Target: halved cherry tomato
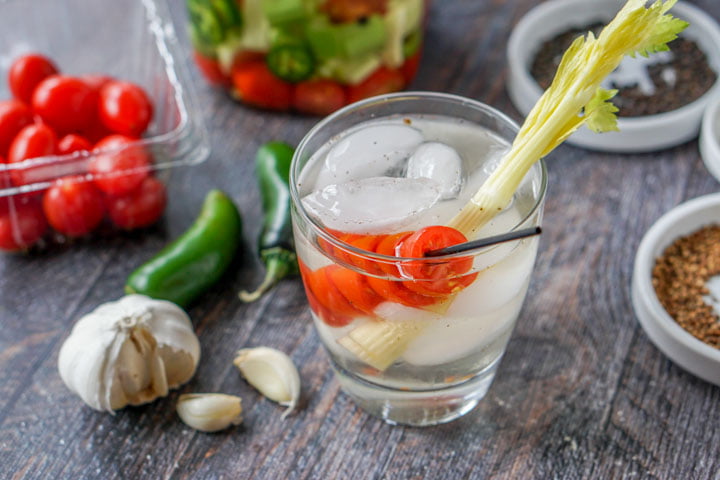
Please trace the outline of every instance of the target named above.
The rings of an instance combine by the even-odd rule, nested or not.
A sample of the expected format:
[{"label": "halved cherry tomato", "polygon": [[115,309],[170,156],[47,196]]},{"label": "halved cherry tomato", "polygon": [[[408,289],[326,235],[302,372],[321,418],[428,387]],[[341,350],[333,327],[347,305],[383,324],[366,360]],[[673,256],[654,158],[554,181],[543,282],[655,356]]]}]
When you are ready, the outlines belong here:
[{"label": "halved cherry tomato", "polygon": [[70,133],[80,131],[87,127],[95,120],[98,101],[98,93],[87,84],[79,78],[61,75],[51,75],[43,80],[35,89],[32,98],[33,111],[41,117],[43,121],[60,133]]},{"label": "halved cherry tomato", "polygon": [[26,249],[38,242],[47,231],[48,226],[40,203],[34,199],[16,197],[11,201],[6,198],[0,199],[0,249],[8,251],[16,251]]},{"label": "halved cherry tomato", "polygon": [[38,54],[29,54],[17,58],[11,65],[8,74],[8,81],[10,89],[14,97],[28,105],[31,104],[33,93],[38,84],[51,75],[58,73],[58,69],[49,58]]},{"label": "halved cherry tomato", "polygon": [[[385,237],[384,235],[362,235],[351,239],[342,239],[347,243],[359,249],[369,252],[375,252],[378,245]],[[382,271],[379,265],[374,261],[369,258],[353,253],[347,252],[343,252],[344,257],[348,263],[356,266],[363,271],[369,273],[381,273]]]},{"label": "halved cherry tomato", "polygon": [[32,112],[25,104],[18,100],[13,99],[0,101],[0,155],[4,156],[7,155],[9,147],[20,130],[33,123],[33,116]]},{"label": "halved cherry tomato", "polygon": [[438,302],[437,298],[430,296],[426,296],[405,288],[404,283],[406,282],[392,280],[388,280],[370,276],[366,276],[366,281],[377,294],[392,302],[416,308],[432,305]]},{"label": "halved cherry tomato", "polygon": [[348,102],[352,103],[362,99],[378,95],[400,91],[405,87],[405,79],[403,75],[400,71],[384,67],[380,67],[366,79],[359,84],[349,87],[348,92]]},{"label": "halved cherry tomato", "polygon": [[77,134],[67,134],[59,140],[57,147],[58,154],[67,154],[79,151],[88,151],[92,150],[92,144],[84,137]]},{"label": "halved cherry tomato", "polygon": [[217,60],[206,56],[202,54],[198,51],[194,49],[193,54],[193,58],[196,65],[204,77],[211,85],[229,87],[231,86],[231,78],[223,72],[219,63]]},{"label": "halved cherry tomato", "polygon": [[107,207],[111,221],[120,228],[129,230],[149,226],[159,219],[165,209],[166,201],[166,189],[163,183],[153,177],[146,177],[137,189],[124,196],[114,197],[107,197]]},{"label": "halved cherry tomato", "polygon": [[[49,127],[43,124],[32,124],[25,127],[17,134],[10,147],[8,154],[8,163],[17,163],[29,159],[52,155],[57,153],[57,137],[54,131]],[[12,170],[10,174],[14,184],[19,186],[41,180],[41,178],[34,178],[33,173],[33,169],[37,172],[36,168],[31,167],[20,170]]]},{"label": "halved cherry tomato", "polygon": [[235,94],[241,101],[258,107],[279,110],[288,110],[292,103],[292,96],[293,88],[291,84],[276,77],[268,68],[264,61],[256,61],[233,66],[232,79]]},{"label": "halved cherry tomato", "polygon": [[[460,276],[472,269],[473,257],[460,257],[451,259],[437,260],[428,259],[421,261],[403,263],[400,267],[402,275],[419,280],[415,282],[408,282],[408,288],[426,294],[442,296],[454,293],[465,287],[474,281],[475,275]],[[444,226],[429,226],[418,230],[403,240],[398,247],[400,256],[408,258],[423,258],[427,251],[443,248],[468,241],[466,237],[456,229]]]},{"label": "halved cherry tomato", "polygon": [[302,260],[298,259],[299,269],[303,280],[303,284],[309,304],[313,312],[325,323],[333,327],[341,327],[353,322],[353,316],[343,315],[338,312],[332,312],[319,301],[312,290],[313,286],[313,275],[318,272],[312,272]]},{"label": "halved cherry tomato", "polygon": [[357,309],[368,315],[372,315],[375,307],[383,301],[383,298],[374,291],[367,282],[366,277],[363,275],[350,269],[342,267],[338,265],[332,265],[325,267],[330,280],[346,299]]},{"label": "halved cherry tomato", "polygon": [[106,137],[95,145],[93,151],[97,153],[91,158],[88,167],[89,172],[93,174],[95,184],[105,193],[116,196],[125,195],[138,188],[143,181],[149,174],[151,160],[147,151],[132,138],[117,134]]},{"label": "halved cherry tomato", "polygon": [[325,79],[319,79],[317,80],[310,80],[296,84],[293,96],[293,108],[300,112],[315,115],[327,115],[341,108],[347,104],[347,95],[345,89],[339,84],[331,80]]},{"label": "halved cherry tomato", "polygon": [[139,85],[129,82],[111,80],[100,89],[98,111],[100,121],[110,130],[116,133],[138,138],[147,128],[153,116],[153,106],[147,94]]},{"label": "halved cherry tomato", "polygon": [[58,179],[45,193],[43,200],[43,208],[46,217],[51,226],[59,232],[71,236],[79,236],[90,232],[98,226],[103,218],[105,211],[102,192],[91,182],[84,180],[82,176],[71,176]]},{"label": "halved cherry tomato", "polygon": [[[412,232],[401,232],[395,234],[389,235],[383,238],[378,244],[375,249],[376,253],[387,256],[399,256],[396,250],[399,244],[406,238],[412,234]],[[397,276],[400,274],[396,264],[392,263],[383,263],[379,263],[380,270],[392,276]]]}]

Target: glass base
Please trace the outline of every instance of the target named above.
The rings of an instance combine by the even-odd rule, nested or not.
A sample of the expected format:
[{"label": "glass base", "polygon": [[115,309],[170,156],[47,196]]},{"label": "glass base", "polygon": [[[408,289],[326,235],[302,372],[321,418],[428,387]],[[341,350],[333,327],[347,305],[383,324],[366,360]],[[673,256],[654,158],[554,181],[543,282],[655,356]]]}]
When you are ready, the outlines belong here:
[{"label": "glass base", "polygon": [[495,361],[475,376],[464,382],[445,388],[429,390],[403,390],[374,384],[358,377],[331,361],[332,366],[344,392],[352,398],[356,404],[370,414],[380,418],[391,425],[430,426],[450,422],[470,412],[486,394],[494,378],[501,357],[498,357]]}]

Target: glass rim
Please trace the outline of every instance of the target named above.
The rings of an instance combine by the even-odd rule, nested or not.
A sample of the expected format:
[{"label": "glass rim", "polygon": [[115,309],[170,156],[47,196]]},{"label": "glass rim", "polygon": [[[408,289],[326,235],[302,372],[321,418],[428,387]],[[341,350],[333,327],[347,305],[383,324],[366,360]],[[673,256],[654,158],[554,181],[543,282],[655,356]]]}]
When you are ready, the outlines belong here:
[{"label": "glass rim", "polygon": [[[433,257],[422,257],[418,258],[389,256],[361,249],[352,245],[329,233],[326,228],[310,215],[304,207],[301,201],[297,183],[300,174],[299,169],[300,155],[305,149],[308,142],[320,131],[337,118],[355,110],[374,104],[416,99],[427,99],[456,104],[460,106],[473,108],[493,115],[511,127],[517,135],[519,128],[517,123],[504,113],[491,106],[476,100],[461,96],[442,92],[406,91],[370,97],[348,105],[332,113],[314,125],[304,136],[294,152],[290,168],[289,185],[292,203],[301,217],[319,237],[333,245],[361,257],[381,260],[385,262],[400,263],[415,261],[431,261],[435,263],[441,263],[445,260],[450,260],[460,257],[475,256],[495,249],[497,245],[472,249],[465,252]],[[517,230],[536,214],[543,202],[547,191],[548,175],[544,157],[537,162],[540,168],[540,186],[538,195],[534,204],[527,214],[520,219],[513,227],[503,231],[510,232]]]}]

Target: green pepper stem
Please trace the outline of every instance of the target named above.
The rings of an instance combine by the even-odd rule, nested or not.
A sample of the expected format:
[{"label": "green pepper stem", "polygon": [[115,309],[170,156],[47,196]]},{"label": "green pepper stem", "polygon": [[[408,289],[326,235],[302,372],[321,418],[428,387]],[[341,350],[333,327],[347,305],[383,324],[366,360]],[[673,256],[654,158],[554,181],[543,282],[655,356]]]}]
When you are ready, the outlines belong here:
[{"label": "green pepper stem", "polygon": [[252,292],[244,290],[239,293],[239,298],[244,302],[248,303],[256,300],[283,278],[296,270],[293,268],[295,260],[294,252],[292,255],[283,254],[270,256],[266,258],[266,274],[261,284]]}]

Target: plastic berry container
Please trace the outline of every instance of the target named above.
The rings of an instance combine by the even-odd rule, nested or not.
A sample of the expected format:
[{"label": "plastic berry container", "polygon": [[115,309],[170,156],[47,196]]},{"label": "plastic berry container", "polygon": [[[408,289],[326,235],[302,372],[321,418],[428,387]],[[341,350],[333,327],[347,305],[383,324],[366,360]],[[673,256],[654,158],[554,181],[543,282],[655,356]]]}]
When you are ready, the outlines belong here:
[{"label": "plastic berry container", "polygon": [[275,111],[291,111],[314,115],[326,115],[348,104],[371,96],[403,90],[414,78],[420,61],[427,5],[427,0],[187,0],[188,28],[196,65],[209,84],[228,90],[233,98],[251,106]]},{"label": "plastic berry container", "polygon": [[720,350],[695,337],[677,323],[662,306],[652,283],[652,272],[657,258],[661,256],[667,247],[680,238],[695,232],[705,226],[720,223],[720,194],[716,193],[699,197],[688,201],[672,209],[655,222],[644,236],[636,253],[631,289],[633,306],[640,325],[652,342],[669,358],[679,366],[700,378],[720,386]]},{"label": "plastic berry container", "polygon": [[[210,154],[207,135],[196,110],[188,76],[181,62],[182,54],[165,0],[126,0],[122,2],[70,0],[36,0],[30,9],[24,0],[7,0],[0,3],[0,42],[4,47],[0,55],[0,106],[14,101],[25,105],[33,115],[29,125],[38,130],[49,128],[55,134],[44,149],[16,147],[21,131],[8,136],[0,164],[0,251],[22,251],[41,248],[53,242],[66,242],[74,238],[145,228],[160,219],[168,201],[166,191],[174,166],[199,164]],[[37,53],[50,59],[64,79],[72,78],[75,85],[92,85],[97,97],[83,123],[75,127],[54,123],[48,110],[43,110],[34,98],[22,100],[10,85],[9,72],[19,57]],[[98,106],[108,78],[133,84],[143,91],[152,113],[140,132],[133,127],[123,132],[123,141],[109,141],[108,137],[121,133],[103,119]],[[62,138],[69,133],[78,134],[86,141],[76,149],[61,147]],[[61,107],[58,118],[72,117]],[[108,163],[114,166],[110,169],[96,166]],[[30,91],[34,96],[40,86]],[[0,135],[3,120],[0,114]]]},{"label": "plastic berry container", "polygon": [[[670,110],[661,113],[618,117],[619,131],[597,134],[585,128],[581,128],[568,139],[568,143],[593,150],[623,153],[654,151],[672,147],[696,138],[699,132],[704,110],[712,98],[720,93],[720,28],[715,20],[701,9],[686,2],[679,2],[669,11],[672,15],[688,22],[690,26],[680,35],[695,43],[705,56],[708,65],[716,75],[715,81],[709,89],[696,99]],[[544,42],[575,28],[584,28],[595,23],[607,24],[626,2],[619,0],[549,0],[530,10],[513,29],[508,45],[507,54],[509,69],[508,92],[513,103],[522,114],[527,115],[543,91],[531,72],[531,67]],[[677,83],[687,82],[682,72],[676,72]],[[673,42],[668,45],[673,49]]]}]

